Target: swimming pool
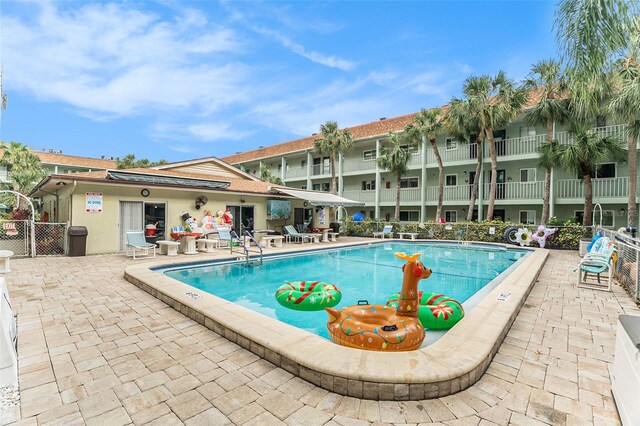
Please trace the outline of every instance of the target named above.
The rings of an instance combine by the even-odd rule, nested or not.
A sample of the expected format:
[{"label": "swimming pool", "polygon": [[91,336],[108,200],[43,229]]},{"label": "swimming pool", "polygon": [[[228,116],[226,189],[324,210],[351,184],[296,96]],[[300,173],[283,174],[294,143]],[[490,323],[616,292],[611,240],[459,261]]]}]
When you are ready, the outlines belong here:
[{"label": "swimming pool", "polygon": [[[435,343],[413,351],[388,353],[347,348],[324,338],[178,281],[161,272],[212,263],[211,255],[204,254],[190,257],[160,257],[150,262],[133,263],[124,270],[125,279],[197,323],[212,330],[230,342],[248,350],[269,362],[315,385],[334,393],[359,398],[382,400],[420,400],[445,396],[464,390],[481,378],[517,316],[536,280],[549,254],[547,249],[529,249],[525,255],[466,301],[475,305],[460,322]],[[360,247],[373,244],[389,244],[361,238],[341,238],[341,242],[324,245],[291,245],[272,251],[274,261],[276,256],[305,255],[320,256],[337,248]],[[497,250],[517,250],[512,246],[480,243],[471,246]],[[222,252],[215,255],[217,262],[236,263],[236,255]],[[393,246],[387,246],[382,262],[394,264]],[[407,252],[423,243],[417,242],[405,245]],[[426,290],[429,285],[430,278],[421,282]],[[401,280],[395,277],[392,282],[398,286]],[[405,244],[397,239],[393,244]],[[489,251],[485,255],[491,261]]]},{"label": "swimming pool", "polygon": [[[366,300],[372,303],[384,304],[389,296],[400,291],[402,276],[401,268],[404,262],[394,257],[393,252],[422,253],[421,260],[434,271],[430,278],[420,282],[419,290],[444,294],[462,303],[466,310],[472,309],[472,304],[466,302],[503,272],[524,258],[529,251],[484,245],[465,245],[446,243],[413,243],[385,242],[385,243],[353,247],[268,259],[261,265],[247,265],[241,262],[195,265],[164,269],[164,274],[191,286],[270,317],[329,339],[327,328],[327,315],[325,311],[305,312],[295,311],[281,306],[274,297],[276,289],[286,281],[322,281],[334,284],[341,290],[343,298],[337,308],[356,304],[360,300]],[[432,343],[445,332],[439,331],[427,331],[426,345]]]}]

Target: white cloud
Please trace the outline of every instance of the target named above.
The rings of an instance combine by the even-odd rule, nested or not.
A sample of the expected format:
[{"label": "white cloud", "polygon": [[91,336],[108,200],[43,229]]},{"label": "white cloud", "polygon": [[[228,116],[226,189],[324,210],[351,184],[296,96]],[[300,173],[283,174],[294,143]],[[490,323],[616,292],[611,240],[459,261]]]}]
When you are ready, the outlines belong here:
[{"label": "white cloud", "polygon": [[63,11],[55,8],[55,2],[33,5],[40,8],[31,21],[22,21],[10,16],[3,16],[3,32],[12,36],[3,38],[2,44],[5,69],[5,84],[13,89],[29,93],[45,101],[62,102],[76,108],[85,115],[97,119],[144,114],[156,110],[196,107],[212,112],[223,106],[248,99],[243,87],[249,73],[244,65],[230,61],[222,62],[218,56],[222,53],[232,55],[243,47],[230,28],[217,28],[198,11],[188,9],[172,21],[162,20],[152,12],[129,9],[117,4],[87,4],[77,8]]},{"label": "white cloud", "polygon": [[167,139],[187,141],[197,143],[203,143],[219,141],[240,140],[252,134],[252,131],[244,130],[239,126],[235,126],[229,122],[204,121],[197,123],[169,122],[158,122],[152,126],[151,137],[157,140]]}]

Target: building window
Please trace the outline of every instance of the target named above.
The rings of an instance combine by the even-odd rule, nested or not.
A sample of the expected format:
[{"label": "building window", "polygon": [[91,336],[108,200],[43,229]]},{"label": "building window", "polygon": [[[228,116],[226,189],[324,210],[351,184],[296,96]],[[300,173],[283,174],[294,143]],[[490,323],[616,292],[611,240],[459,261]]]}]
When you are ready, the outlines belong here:
[{"label": "building window", "polygon": [[301,188],[302,190],[306,190],[307,188],[307,186],[306,185],[302,185]]},{"label": "building window", "polygon": [[278,172],[281,172],[282,168],[282,164],[279,164],[277,167]]},{"label": "building window", "polygon": [[457,222],[457,211],[455,210],[446,210],[444,216],[445,222]]},{"label": "building window", "polygon": [[525,169],[520,169],[520,181],[523,182],[535,182],[536,180],[536,169],[534,168],[529,168]]},{"label": "building window", "polygon": [[536,130],[535,127],[531,126],[521,126],[520,129],[519,133],[520,137],[533,136],[537,135],[536,134]]},{"label": "building window", "polygon": [[457,150],[458,148],[458,141],[454,138],[446,138],[445,142],[445,146],[447,151],[453,150]]},{"label": "building window", "polygon": [[399,213],[399,220],[405,222],[415,222],[419,221],[419,211],[413,210],[409,210],[405,211],[401,210]]},{"label": "building window", "polygon": [[322,188],[321,190],[325,192],[329,192],[330,190],[330,183],[322,183]]},{"label": "building window", "polygon": [[372,181],[362,181],[362,190],[365,191],[375,190],[376,188],[376,181],[374,180],[370,180]]},{"label": "building window", "polygon": [[616,176],[616,164],[614,163],[605,163],[599,165],[596,174],[595,178],[615,178]]},{"label": "building window", "polygon": [[607,121],[605,116],[601,115],[597,115],[596,118],[596,127],[606,127],[607,125]]},{"label": "building window", "polygon": [[535,223],[535,218],[536,214],[535,210],[525,210],[519,212],[519,217],[520,223],[528,225],[534,225]]},{"label": "building window", "polygon": [[[615,223],[614,219],[615,211],[611,210],[603,210],[602,225],[603,227],[613,228]],[[574,215],[577,219],[578,223],[583,224],[584,212],[583,210],[578,211],[574,211]],[[599,225],[600,217],[599,213],[596,212],[594,226],[596,223]]]},{"label": "building window", "polygon": [[313,190],[316,191],[320,191],[320,184],[313,184],[312,187]]},{"label": "building window", "polygon": [[445,186],[457,186],[457,174],[452,174],[450,175],[445,175]]},{"label": "building window", "polygon": [[376,159],[376,151],[374,148],[373,150],[369,150],[363,151],[363,161],[372,161]]},{"label": "building window", "polygon": [[418,149],[417,146],[413,145],[400,145],[400,149],[402,149],[408,152],[413,155],[414,154],[418,153]]},{"label": "building window", "polygon": [[418,188],[419,186],[419,180],[416,176],[415,178],[405,178],[401,179],[400,186],[402,188]]},{"label": "building window", "polygon": [[305,168],[306,166],[306,160],[302,160],[301,163],[301,168]]}]

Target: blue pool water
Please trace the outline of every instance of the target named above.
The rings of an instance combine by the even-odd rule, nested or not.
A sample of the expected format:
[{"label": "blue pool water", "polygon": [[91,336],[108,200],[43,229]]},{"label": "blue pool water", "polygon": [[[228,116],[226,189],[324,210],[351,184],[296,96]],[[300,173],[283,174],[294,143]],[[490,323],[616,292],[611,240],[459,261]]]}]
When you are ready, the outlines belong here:
[{"label": "blue pool water", "polygon": [[159,270],[168,276],[194,287],[263,314],[327,338],[328,334],[326,327],[327,315],[325,311],[305,312],[290,310],[279,305],[274,296],[277,288],[285,282],[306,280],[323,281],[337,285],[342,293],[342,300],[337,307],[352,305],[364,299],[372,303],[384,304],[391,294],[399,292],[402,280],[401,268],[404,262],[394,256],[394,252],[421,253],[420,260],[434,271],[429,279],[420,281],[419,290],[442,293],[463,303],[508,268],[521,260],[530,251],[515,249],[506,250],[495,246],[436,243],[406,243],[390,242],[385,243],[306,253],[264,260],[263,265],[247,265],[243,263],[233,263],[194,265],[178,268],[167,268]]}]

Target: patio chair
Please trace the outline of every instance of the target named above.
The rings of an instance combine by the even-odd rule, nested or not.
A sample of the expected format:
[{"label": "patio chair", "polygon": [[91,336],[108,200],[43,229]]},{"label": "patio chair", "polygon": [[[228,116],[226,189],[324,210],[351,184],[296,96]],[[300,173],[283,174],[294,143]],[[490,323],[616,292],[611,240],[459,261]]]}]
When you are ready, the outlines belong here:
[{"label": "patio chair", "polygon": [[[611,286],[613,275],[613,268],[617,255],[615,245],[608,237],[600,237],[594,244],[590,252],[586,254],[577,267],[578,277],[577,287],[611,291]],[[608,272],[607,282],[606,285],[601,282],[601,274]],[[588,280],[588,274],[592,274],[596,275],[597,283]]]},{"label": "patio chair", "polygon": [[391,225],[385,225],[382,231],[378,232],[373,232],[373,237],[375,238],[380,237],[384,240],[385,236],[389,236],[389,238],[393,238],[393,226]]},{"label": "patio chair", "polygon": [[131,230],[133,231],[126,231],[127,241],[125,248],[125,254],[128,256],[133,256],[133,259],[150,257],[149,251],[152,250],[153,258],[157,257],[156,256],[156,244],[148,243],[145,239],[144,230]]},{"label": "patio chair", "polygon": [[292,238],[297,241],[303,244],[306,242],[311,242],[315,241],[316,237],[310,234],[299,233],[292,225],[288,225],[284,226],[285,233],[286,231],[285,238],[287,243],[291,242]]}]

